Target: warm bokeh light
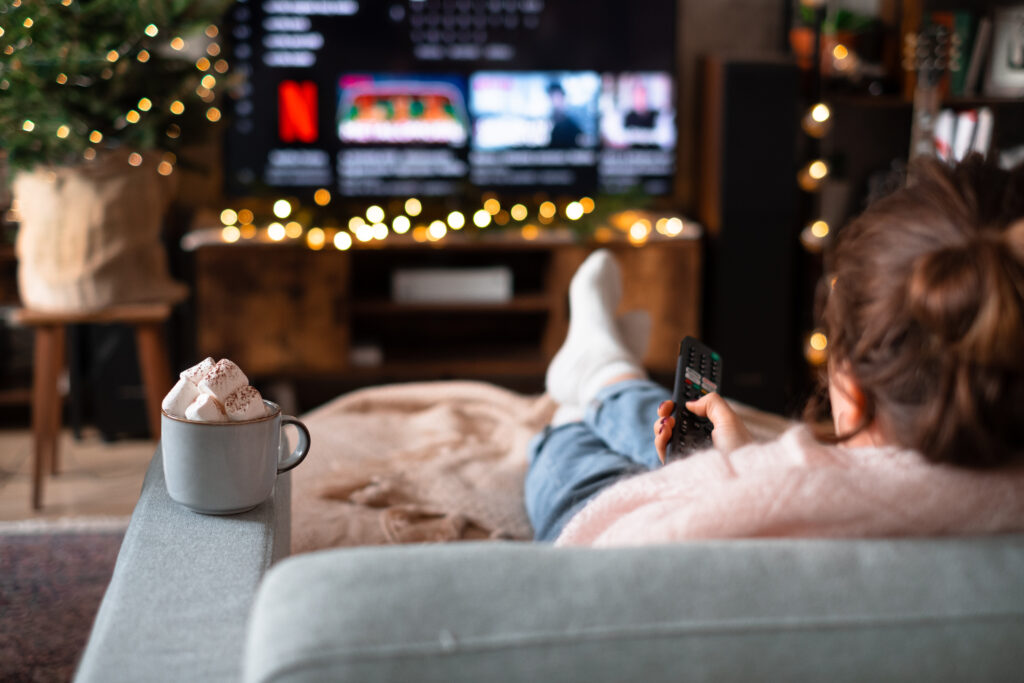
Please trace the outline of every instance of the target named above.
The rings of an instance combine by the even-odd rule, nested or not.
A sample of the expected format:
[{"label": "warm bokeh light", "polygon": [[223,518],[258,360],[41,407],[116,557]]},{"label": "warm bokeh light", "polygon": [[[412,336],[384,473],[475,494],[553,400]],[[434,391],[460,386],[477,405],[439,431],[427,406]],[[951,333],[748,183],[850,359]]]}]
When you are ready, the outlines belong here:
[{"label": "warm bokeh light", "polygon": [[256,236],[257,231],[255,225],[248,223],[244,223],[240,228],[241,234],[244,239],[251,239]]},{"label": "warm bokeh light", "polygon": [[588,196],[580,198],[579,202],[583,208],[584,212],[588,214],[592,212],[596,207],[595,201]]},{"label": "warm bokeh light", "polygon": [[139,100],[137,104],[138,109],[144,112],[149,111],[152,107],[152,101],[148,98],[144,97]]},{"label": "warm bokeh light", "polygon": [[206,118],[212,122],[216,122],[220,120],[222,115],[219,109],[215,107],[210,107],[206,113]]},{"label": "warm bokeh light", "polygon": [[405,234],[411,229],[411,221],[407,216],[399,215],[393,219],[392,226],[393,231],[398,234]]},{"label": "warm bokeh light", "polygon": [[179,115],[183,113],[185,108],[183,103],[179,100],[175,100],[169,107],[170,112],[175,115]]},{"label": "warm bokeh light", "polygon": [[97,144],[102,141],[103,137],[102,133],[97,130],[92,130],[89,136],[89,141],[92,143]]},{"label": "warm bokeh light", "polygon": [[269,238],[274,241],[280,241],[284,239],[286,233],[284,225],[278,222],[272,222],[267,229],[267,233]]},{"label": "warm bokeh light", "polygon": [[285,233],[288,238],[295,239],[301,236],[303,231],[301,224],[296,221],[290,221],[285,226]]},{"label": "warm bokeh light", "polygon": [[676,236],[682,233],[684,226],[683,222],[679,217],[674,217],[667,220],[665,226],[665,234],[669,236]]},{"label": "warm bokeh light", "polygon": [[580,219],[584,214],[584,209],[582,204],[577,201],[573,201],[566,206],[564,211],[567,218],[574,221]]},{"label": "warm bokeh light", "polygon": [[408,198],[404,205],[405,210],[408,215],[414,217],[419,215],[422,210],[422,204],[417,198]]},{"label": "warm bokeh light", "polygon": [[810,227],[811,232],[816,238],[822,239],[828,235],[830,229],[828,223],[823,220],[816,220]]},{"label": "warm bokeh light", "polygon": [[479,209],[473,215],[473,224],[482,229],[487,227],[490,225],[492,218],[492,214],[485,209]]},{"label": "warm bokeh light", "polygon": [[325,244],[326,238],[324,231],[318,227],[312,227],[307,233],[306,238],[307,246],[314,250],[321,250]]},{"label": "warm bokeh light", "polygon": [[238,211],[237,218],[239,222],[245,224],[252,223],[254,216],[253,212],[248,209],[242,209]]},{"label": "warm bokeh light", "polygon": [[68,137],[70,133],[70,128],[66,125],[62,125],[57,128],[56,135],[57,137],[63,139]]},{"label": "warm bokeh light", "polygon": [[389,233],[388,227],[383,223],[373,223],[371,227],[373,231],[372,235],[375,240],[383,240],[387,238]]},{"label": "warm bokeh light", "polygon": [[275,216],[281,219],[287,218],[291,213],[292,207],[289,201],[285,199],[277,199],[273,205],[273,212]]},{"label": "warm bokeh light", "polygon": [[372,225],[364,222],[364,223],[357,225],[354,231],[357,240],[361,242],[368,242],[374,239],[374,230]]},{"label": "warm bokeh light", "polygon": [[454,230],[460,230],[465,224],[465,217],[460,211],[451,211],[447,217],[447,224]]},{"label": "warm bokeh light", "polygon": [[214,88],[216,85],[216,78],[208,73],[207,75],[203,76],[200,82],[203,87],[210,89]]},{"label": "warm bokeh light", "polygon": [[502,209],[499,213],[494,216],[494,222],[500,226],[504,226],[508,224],[510,219],[510,215],[508,211]]},{"label": "warm bokeh light", "polygon": [[447,226],[441,220],[436,220],[431,222],[428,228],[428,237],[434,241],[439,240],[445,236],[447,232]]},{"label": "warm bokeh light", "polygon": [[88,148],[83,152],[83,156],[85,159],[90,161],[95,159],[97,154],[95,148]]},{"label": "warm bokeh light", "polygon": [[331,200],[331,195],[329,191],[324,188],[320,188],[315,191],[314,196],[314,202],[319,206],[325,206],[329,204]]},{"label": "warm bokeh light", "polygon": [[221,49],[219,43],[210,43],[206,49],[207,54],[214,57],[220,54]]},{"label": "warm bokeh light", "polygon": [[230,243],[237,242],[241,236],[240,230],[234,225],[224,226],[221,232],[221,236],[224,241]]},{"label": "warm bokeh light", "polygon": [[606,243],[611,242],[614,238],[614,231],[610,228],[606,226],[600,226],[594,232],[594,240],[600,243]]},{"label": "warm bokeh light", "polygon": [[164,160],[158,164],[157,170],[160,175],[166,176],[170,175],[173,171],[173,165],[171,162]]},{"label": "warm bokeh light", "polygon": [[815,330],[806,339],[804,349],[805,358],[810,365],[817,366],[824,365],[828,359],[828,351],[827,353],[828,341],[826,336],[821,330]]},{"label": "warm bokeh light", "polygon": [[144,30],[145,34],[150,37],[155,37],[160,32],[157,26],[153,24],[148,24]]},{"label": "warm bokeh light", "polygon": [[549,219],[553,218],[556,212],[556,207],[554,203],[550,201],[545,201],[540,204],[538,211],[538,215],[542,218]]},{"label": "warm bokeh light", "polygon": [[[206,71],[210,69],[211,63],[209,59],[205,57],[200,57],[195,63],[196,68],[201,71]],[[204,87],[210,87],[209,85]]]},{"label": "warm bokeh light", "polygon": [[170,47],[176,51],[180,51],[184,49],[185,45],[184,40],[180,37],[174,37],[170,42]]},{"label": "warm bokeh light", "polygon": [[134,152],[129,155],[128,159],[128,163],[132,166],[136,167],[141,165],[143,162],[143,157],[138,152]]},{"label": "warm bokeh light", "polygon": [[418,225],[413,229],[412,234],[414,241],[421,243],[428,241],[429,238],[428,229],[425,225]]},{"label": "warm bokeh light", "polygon": [[214,64],[214,70],[218,73],[223,74],[227,72],[229,67],[227,62],[223,59],[218,59]]},{"label": "warm bokeh light", "polygon": [[110,50],[106,55],[106,60],[112,63],[118,60],[120,56],[117,50]]},{"label": "warm bokeh light", "polygon": [[372,205],[365,211],[366,219],[371,223],[379,223],[383,221],[385,217],[385,213],[383,208],[377,205]]},{"label": "warm bokeh light", "polygon": [[141,115],[135,110],[133,109],[126,112],[125,119],[128,123],[133,124],[137,123],[141,119]]},{"label": "warm bokeh light", "polygon": [[812,348],[819,351],[825,350],[827,347],[827,338],[825,334],[821,332],[815,332],[810,336],[809,343]]},{"label": "warm bokeh light", "polygon": [[351,235],[344,231],[340,231],[334,236],[333,243],[335,248],[341,251],[349,250],[353,243]]},{"label": "warm bokeh light", "polygon": [[204,32],[206,36],[212,39],[218,36],[219,30],[216,25],[211,24],[207,26]]},{"label": "warm bokeh light", "polygon": [[354,232],[359,226],[365,224],[365,220],[360,216],[354,216],[349,219],[347,224],[349,230]]},{"label": "warm bokeh light", "polygon": [[32,121],[27,119],[23,122],[22,129],[27,132],[32,132],[35,127],[35,123]]},{"label": "warm bokeh light", "polygon": [[826,163],[820,160],[814,160],[808,167],[808,173],[810,177],[816,180],[822,180],[828,173],[828,167]]},{"label": "warm bokeh light", "polygon": [[531,241],[537,239],[540,233],[540,228],[534,224],[530,223],[522,226],[521,231],[521,235],[524,240]]},{"label": "warm bokeh light", "polygon": [[66,84],[68,80],[67,75],[63,73],[59,73],[56,78],[56,82],[61,85]]},{"label": "warm bokeh light", "polygon": [[511,208],[510,213],[511,217],[515,220],[520,221],[524,220],[528,216],[527,208],[522,204],[520,203],[515,205]]},{"label": "warm bokeh light", "polygon": [[849,55],[849,51],[845,46],[841,44],[837,44],[833,50],[833,55],[837,60],[841,60],[846,59]]},{"label": "warm bokeh light", "polygon": [[827,121],[830,117],[830,111],[827,105],[818,102],[811,110],[811,118],[815,121],[821,123]]},{"label": "warm bokeh light", "polygon": [[150,53],[144,49],[139,51],[136,58],[140,63],[147,63],[150,57]]},{"label": "warm bokeh light", "polygon": [[239,219],[238,213],[232,209],[226,207],[220,214],[220,219],[223,225],[227,226],[235,224]]},{"label": "warm bokeh light", "polygon": [[497,214],[501,209],[500,203],[497,199],[492,197],[486,200],[483,205],[484,210],[489,214],[493,216]]},{"label": "warm bokeh light", "polygon": [[166,132],[167,137],[174,139],[179,138],[181,131],[180,127],[176,124],[170,124],[167,129]]}]

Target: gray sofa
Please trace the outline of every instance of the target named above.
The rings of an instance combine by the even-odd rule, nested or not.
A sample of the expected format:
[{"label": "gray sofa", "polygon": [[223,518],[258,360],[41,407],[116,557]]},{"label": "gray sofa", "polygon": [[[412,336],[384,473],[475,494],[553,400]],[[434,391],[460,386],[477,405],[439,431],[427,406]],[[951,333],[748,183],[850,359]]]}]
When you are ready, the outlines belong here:
[{"label": "gray sofa", "polygon": [[177,506],[166,495],[158,451],[150,470],[75,680],[82,681],[574,681],[783,680],[1020,680],[1024,675],[1024,536],[887,540],[756,540],[696,542],[628,550],[560,549],[538,544],[505,542],[337,549],[277,560],[287,553],[290,497],[288,479],[282,479],[272,500],[250,513],[224,518],[200,516]]}]

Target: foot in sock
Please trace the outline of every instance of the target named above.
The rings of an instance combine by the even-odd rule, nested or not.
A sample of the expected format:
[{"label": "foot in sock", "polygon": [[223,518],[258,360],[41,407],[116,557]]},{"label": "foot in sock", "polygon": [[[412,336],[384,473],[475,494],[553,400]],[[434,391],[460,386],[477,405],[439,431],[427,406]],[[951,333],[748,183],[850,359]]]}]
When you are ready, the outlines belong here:
[{"label": "foot in sock", "polygon": [[639,360],[627,346],[620,333],[614,314],[622,294],[621,274],[617,263],[608,250],[598,250],[589,256],[579,268],[571,281],[569,291],[570,323],[566,340],[549,365],[546,377],[546,386],[549,394],[561,405],[585,406],[610,379],[626,375],[646,376]]}]

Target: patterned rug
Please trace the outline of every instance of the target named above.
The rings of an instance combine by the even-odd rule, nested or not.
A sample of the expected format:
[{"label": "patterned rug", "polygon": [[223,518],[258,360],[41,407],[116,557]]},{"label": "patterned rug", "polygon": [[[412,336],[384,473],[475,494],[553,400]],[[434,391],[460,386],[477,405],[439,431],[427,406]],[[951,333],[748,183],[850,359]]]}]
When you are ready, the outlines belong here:
[{"label": "patterned rug", "polygon": [[125,520],[112,521],[108,523],[19,523],[0,525],[0,681],[23,681],[42,682],[71,680],[79,657],[87,640],[95,615],[111,575],[124,533]]}]

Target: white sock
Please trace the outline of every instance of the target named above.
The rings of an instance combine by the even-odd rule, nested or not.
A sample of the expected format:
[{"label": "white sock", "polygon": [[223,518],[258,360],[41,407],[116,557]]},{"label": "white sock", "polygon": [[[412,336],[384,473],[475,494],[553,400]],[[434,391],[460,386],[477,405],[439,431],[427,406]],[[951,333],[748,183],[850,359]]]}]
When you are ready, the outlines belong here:
[{"label": "white sock", "polygon": [[565,341],[550,363],[546,376],[546,390],[559,404],[581,406],[589,402],[607,382],[617,376],[627,374],[646,376],[639,360],[628,348],[620,334],[615,315],[622,293],[621,274],[617,263],[608,250],[598,250],[588,257],[573,276],[569,290],[570,323],[568,333]]}]

